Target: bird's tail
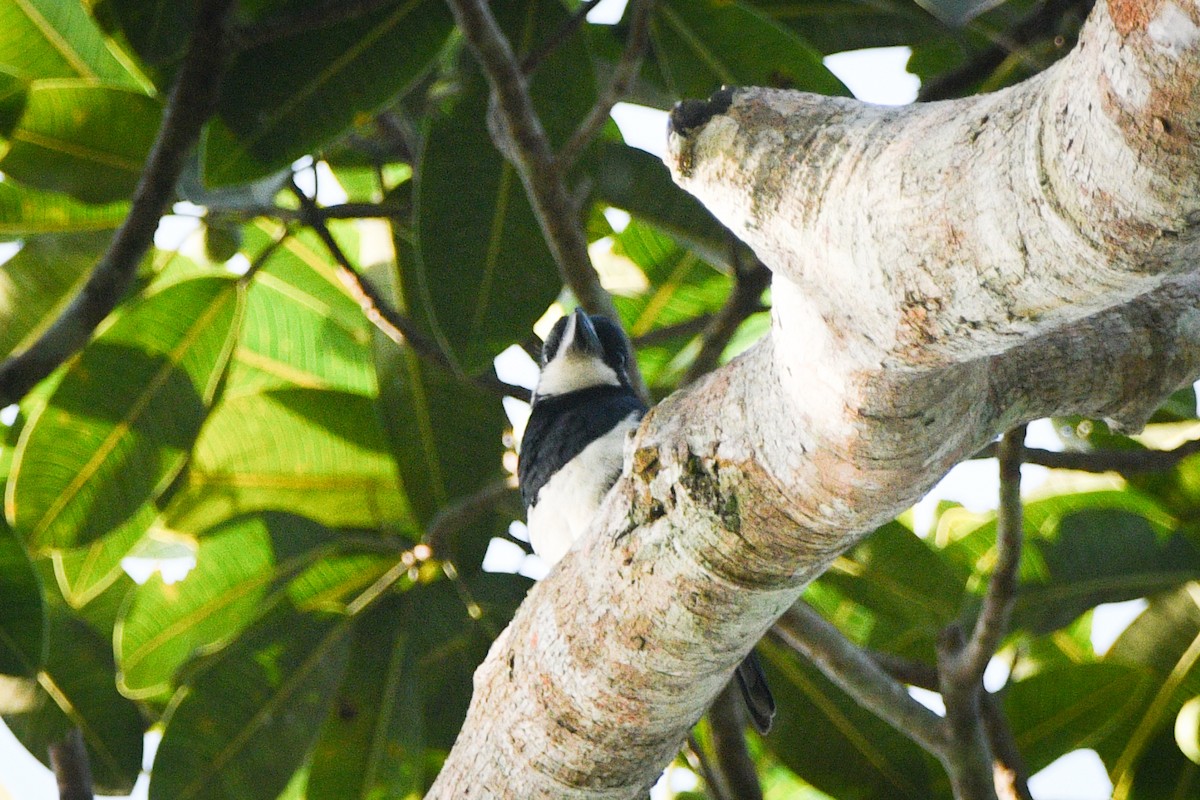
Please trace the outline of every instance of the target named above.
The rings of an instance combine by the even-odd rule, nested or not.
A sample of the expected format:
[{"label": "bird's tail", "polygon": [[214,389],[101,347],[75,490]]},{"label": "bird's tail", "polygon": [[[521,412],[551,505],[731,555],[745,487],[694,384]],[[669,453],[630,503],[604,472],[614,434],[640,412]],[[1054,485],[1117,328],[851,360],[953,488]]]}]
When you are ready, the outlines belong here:
[{"label": "bird's tail", "polygon": [[756,653],[752,650],[749,654],[738,666],[735,672],[739,687],[752,722],[761,735],[769,732],[776,709],[775,702],[767,682],[765,674]]}]

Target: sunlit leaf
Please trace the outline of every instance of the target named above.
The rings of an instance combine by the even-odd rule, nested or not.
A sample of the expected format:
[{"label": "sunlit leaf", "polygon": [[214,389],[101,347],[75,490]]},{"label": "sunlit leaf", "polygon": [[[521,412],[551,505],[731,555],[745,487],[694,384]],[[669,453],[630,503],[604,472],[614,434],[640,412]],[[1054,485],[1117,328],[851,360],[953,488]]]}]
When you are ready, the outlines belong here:
[{"label": "sunlit leaf", "polygon": [[285,604],[243,634],[199,673],[168,711],[166,727],[156,757],[149,793],[151,800],[275,800],[304,759],[329,711],[349,656],[350,630],[347,618],[330,615],[300,614]]},{"label": "sunlit leaf", "polygon": [[[6,498],[6,513],[14,528],[37,547],[70,547],[90,542],[116,528],[165,487],[182,465],[204,421],[232,347],[240,304],[239,284],[231,279],[213,276],[180,282],[145,297],[100,335],[72,365],[47,404],[25,427],[17,448]],[[114,384],[128,387],[126,391],[113,391]]]},{"label": "sunlit leaf", "polygon": [[81,3],[68,0],[0,0],[0,67],[25,79],[54,78],[76,78],[92,84],[104,83],[139,88],[143,83],[122,52],[106,40]]}]

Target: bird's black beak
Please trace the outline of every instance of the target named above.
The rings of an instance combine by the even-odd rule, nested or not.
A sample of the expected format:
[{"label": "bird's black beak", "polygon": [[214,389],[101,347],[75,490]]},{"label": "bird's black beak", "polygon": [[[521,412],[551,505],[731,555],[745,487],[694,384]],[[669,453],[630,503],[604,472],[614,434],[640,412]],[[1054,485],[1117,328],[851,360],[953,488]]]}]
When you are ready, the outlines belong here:
[{"label": "bird's black beak", "polygon": [[582,309],[577,307],[573,313],[571,323],[570,350],[586,355],[600,357],[603,353],[603,349],[595,328],[589,317]]}]

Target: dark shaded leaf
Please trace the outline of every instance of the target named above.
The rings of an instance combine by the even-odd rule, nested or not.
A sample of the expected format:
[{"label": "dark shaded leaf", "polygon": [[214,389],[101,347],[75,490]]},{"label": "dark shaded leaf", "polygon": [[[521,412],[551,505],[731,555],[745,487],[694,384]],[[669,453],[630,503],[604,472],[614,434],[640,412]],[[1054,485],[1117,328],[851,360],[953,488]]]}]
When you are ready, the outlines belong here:
[{"label": "dark shaded leaf", "polygon": [[0,674],[30,678],[34,677],[43,664],[45,641],[46,612],[41,583],[33,566],[20,541],[8,526],[0,519],[0,598],[4,598],[0,605]]}]

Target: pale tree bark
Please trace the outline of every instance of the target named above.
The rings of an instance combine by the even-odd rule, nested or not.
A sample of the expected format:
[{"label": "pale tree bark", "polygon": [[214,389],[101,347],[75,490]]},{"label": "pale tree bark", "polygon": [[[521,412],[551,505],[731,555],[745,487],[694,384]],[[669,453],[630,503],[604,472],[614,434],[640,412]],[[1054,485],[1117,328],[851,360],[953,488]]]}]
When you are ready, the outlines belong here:
[{"label": "pale tree bark", "polygon": [[643,796],[750,647],[836,555],[916,500],[952,466],[1016,423],[1053,414],[1083,413],[1137,428],[1164,396],[1200,373],[1200,16],[1198,0],[1112,0],[1098,3],[1075,51],[1053,68],[1014,89],[964,100],[892,109],[797,93],[747,88],[675,111],[669,161],[676,178],[751,246],[774,273],[772,333],[742,357],[656,406],[628,446],[625,472],[585,540],[530,595],[477,672],[468,720],[429,797],[628,798]]}]

